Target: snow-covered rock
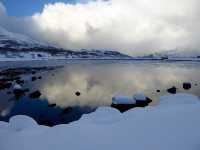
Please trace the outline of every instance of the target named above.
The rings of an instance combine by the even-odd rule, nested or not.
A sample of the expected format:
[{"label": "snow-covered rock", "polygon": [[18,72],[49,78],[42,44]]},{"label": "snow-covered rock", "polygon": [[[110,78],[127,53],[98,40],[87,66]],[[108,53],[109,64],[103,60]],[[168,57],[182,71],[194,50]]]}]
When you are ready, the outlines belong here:
[{"label": "snow-covered rock", "polygon": [[115,104],[135,104],[136,102],[133,98],[126,96],[116,96],[112,97],[112,103]]},{"label": "snow-covered rock", "polygon": [[14,90],[21,90],[22,89],[21,85],[20,85],[16,83],[15,83],[13,87]]},{"label": "snow-covered rock", "polygon": [[31,118],[27,116],[19,115],[12,117],[9,121],[9,123],[12,129],[17,130],[15,131],[19,131],[29,129],[34,128],[38,126],[36,121],[35,121]]},{"label": "snow-covered rock", "polygon": [[134,100],[139,101],[146,101],[147,99],[147,98],[144,93],[138,93],[134,95],[133,98]]}]

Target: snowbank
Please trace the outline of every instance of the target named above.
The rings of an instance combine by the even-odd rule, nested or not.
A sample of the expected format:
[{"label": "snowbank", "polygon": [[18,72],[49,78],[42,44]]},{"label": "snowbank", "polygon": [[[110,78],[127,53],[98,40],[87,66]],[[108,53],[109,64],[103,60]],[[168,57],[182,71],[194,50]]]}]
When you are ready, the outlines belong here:
[{"label": "snowbank", "polygon": [[9,123],[12,129],[17,130],[15,131],[19,131],[33,128],[38,127],[36,121],[35,122],[32,118],[25,116],[20,115],[12,117],[9,121]]},{"label": "snowbank", "polygon": [[[0,122],[0,150],[67,150],[65,149],[81,150],[85,149],[90,150],[100,150],[104,149],[115,150],[131,149],[140,150],[200,150],[200,116],[199,118],[200,110],[200,103],[198,98],[192,95],[184,94],[179,94],[160,97],[161,101],[158,106],[133,109],[123,114],[114,109],[105,107],[97,109],[97,111],[91,114],[83,116],[79,121],[66,125],[60,125],[50,128],[46,128],[37,125],[31,120],[25,117],[20,116],[16,116],[14,120],[8,123]],[[9,125],[14,123],[18,124],[21,130],[13,130]],[[29,123],[21,128],[21,121],[25,122],[28,121]],[[12,129],[8,132],[4,130],[10,128]],[[31,127],[31,129],[27,129],[26,126]]]},{"label": "snowbank", "polygon": [[159,102],[159,106],[170,106],[184,104],[199,104],[199,98],[196,96],[188,94],[180,93],[179,94],[173,95],[168,95],[160,97]]}]

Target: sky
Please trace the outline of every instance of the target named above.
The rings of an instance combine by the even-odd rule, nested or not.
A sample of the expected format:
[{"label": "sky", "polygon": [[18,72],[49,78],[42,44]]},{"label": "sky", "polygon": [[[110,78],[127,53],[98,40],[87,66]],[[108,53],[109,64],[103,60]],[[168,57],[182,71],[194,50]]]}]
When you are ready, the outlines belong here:
[{"label": "sky", "polygon": [[200,32],[199,28],[200,24],[200,10],[198,7],[200,4],[200,0],[117,0],[75,0],[77,1],[60,0],[0,0],[0,27],[12,32],[26,35],[36,40],[67,49],[79,50],[82,49],[103,49],[116,50],[128,54],[135,55],[147,53],[158,52],[166,50],[182,49],[187,50],[199,50],[200,44]]},{"label": "sky", "polygon": [[75,3],[78,1],[74,0],[0,0],[4,5],[7,9],[7,11],[8,15],[15,16],[30,16],[37,12],[41,12],[45,4],[50,3],[62,2],[67,3]]}]

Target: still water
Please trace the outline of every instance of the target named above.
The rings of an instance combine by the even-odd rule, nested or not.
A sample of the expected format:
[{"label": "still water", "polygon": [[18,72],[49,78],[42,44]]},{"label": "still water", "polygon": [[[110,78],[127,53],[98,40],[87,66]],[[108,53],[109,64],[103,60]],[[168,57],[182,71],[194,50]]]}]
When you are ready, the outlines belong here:
[{"label": "still water", "polygon": [[[68,64],[63,68],[58,70],[54,73],[56,76],[47,75],[43,82],[40,85],[40,89],[42,92],[44,97],[51,102],[66,106],[76,105],[87,106],[95,106],[110,105],[112,101],[112,96],[117,95],[123,95],[132,96],[139,92],[144,92],[147,96],[151,98],[155,101],[157,101],[160,95],[167,94],[166,90],[174,86],[178,87],[178,92],[186,92],[195,94],[200,96],[199,88],[198,84],[200,85],[200,63],[171,63],[149,62],[141,62],[123,61],[121,62],[105,62],[97,63],[89,62],[82,64]],[[189,82],[193,85],[191,90],[185,91],[182,87],[183,82]],[[81,92],[81,96],[77,97],[74,93],[77,91]],[[156,91],[158,90],[162,91],[159,93]]]},{"label": "still water", "polygon": [[[1,68],[3,69],[11,67],[15,68],[18,67],[23,67],[60,66],[64,66],[55,70],[41,71],[36,74],[36,76],[42,76],[42,79],[34,82],[28,82],[31,75],[22,75],[24,80],[26,80],[24,87],[29,87],[31,91],[38,90],[42,92],[41,100],[46,100],[51,104],[55,104],[60,107],[78,106],[85,107],[109,106],[112,102],[112,96],[117,95],[121,95],[132,96],[138,92],[142,92],[154,101],[152,105],[156,103],[161,95],[169,94],[165,91],[173,86],[178,88],[178,92],[192,93],[200,97],[199,87],[200,89],[200,63],[196,62],[180,62],[138,61],[105,61],[101,60],[97,61],[82,61],[78,60],[76,61],[53,61],[42,63],[44,62],[29,62],[25,63],[21,62],[9,64],[10,63],[2,63]],[[12,95],[6,95],[6,91],[1,91],[0,94],[1,98],[0,100],[1,110],[11,106],[11,102],[7,101],[12,98]],[[192,88],[186,91],[182,87],[183,82],[189,82],[192,84]],[[79,97],[75,94],[79,92]],[[160,89],[160,93],[156,91]]]}]

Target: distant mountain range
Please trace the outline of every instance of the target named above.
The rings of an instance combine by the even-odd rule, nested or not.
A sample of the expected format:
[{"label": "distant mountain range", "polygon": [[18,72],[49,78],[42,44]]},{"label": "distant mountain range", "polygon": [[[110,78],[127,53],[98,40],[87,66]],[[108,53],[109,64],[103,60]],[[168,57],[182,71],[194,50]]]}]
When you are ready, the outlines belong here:
[{"label": "distant mountain range", "polygon": [[24,35],[10,32],[5,29],[1,27],[0,28],[0,61],[7,60],[30,60],[35,59],[33,60],[44,59],[125,59],[148,60],[200,60],[200,50],[176,50],[164,51],[147,55],[137,57],[133,57],[116,51],[108,50],[91,50],[83,49],[78,51],[76,50],[66,50],[62,48],[60,48],[41,42],[36,41],[29,37]]},{"label": "distant mountain range", "polygon": [[186,49],[184,50],[173,50],[165,51],[154,53],[147,55],[141,56],[138,58],[143,59],[155,59],[170,60],[200,60],[200,50],[194,50]]},{"label": "distant mountain range", "polygon": [[188,58],[193,58],[200,57],[200,50],[195,50],[185,49],[183,50],[174,50],[166,51],[159,53],[155,54],[158,56],[165,57],[173,57]]},{"label": "distant mountain range", "polygon": [[8,59],[12,60],[11,59],[15,60],[16,59],[20,60],[27,59],[79,59],[126,59],[133,58],[125,54],[123,54],[119,52],[107,50],[89,50],[83,49],[78,51],[76,50],[67,50],[42,43],[32,39],[27,36],[15,33],[10,32],[1,27],[0,28],[0,60]]}]

